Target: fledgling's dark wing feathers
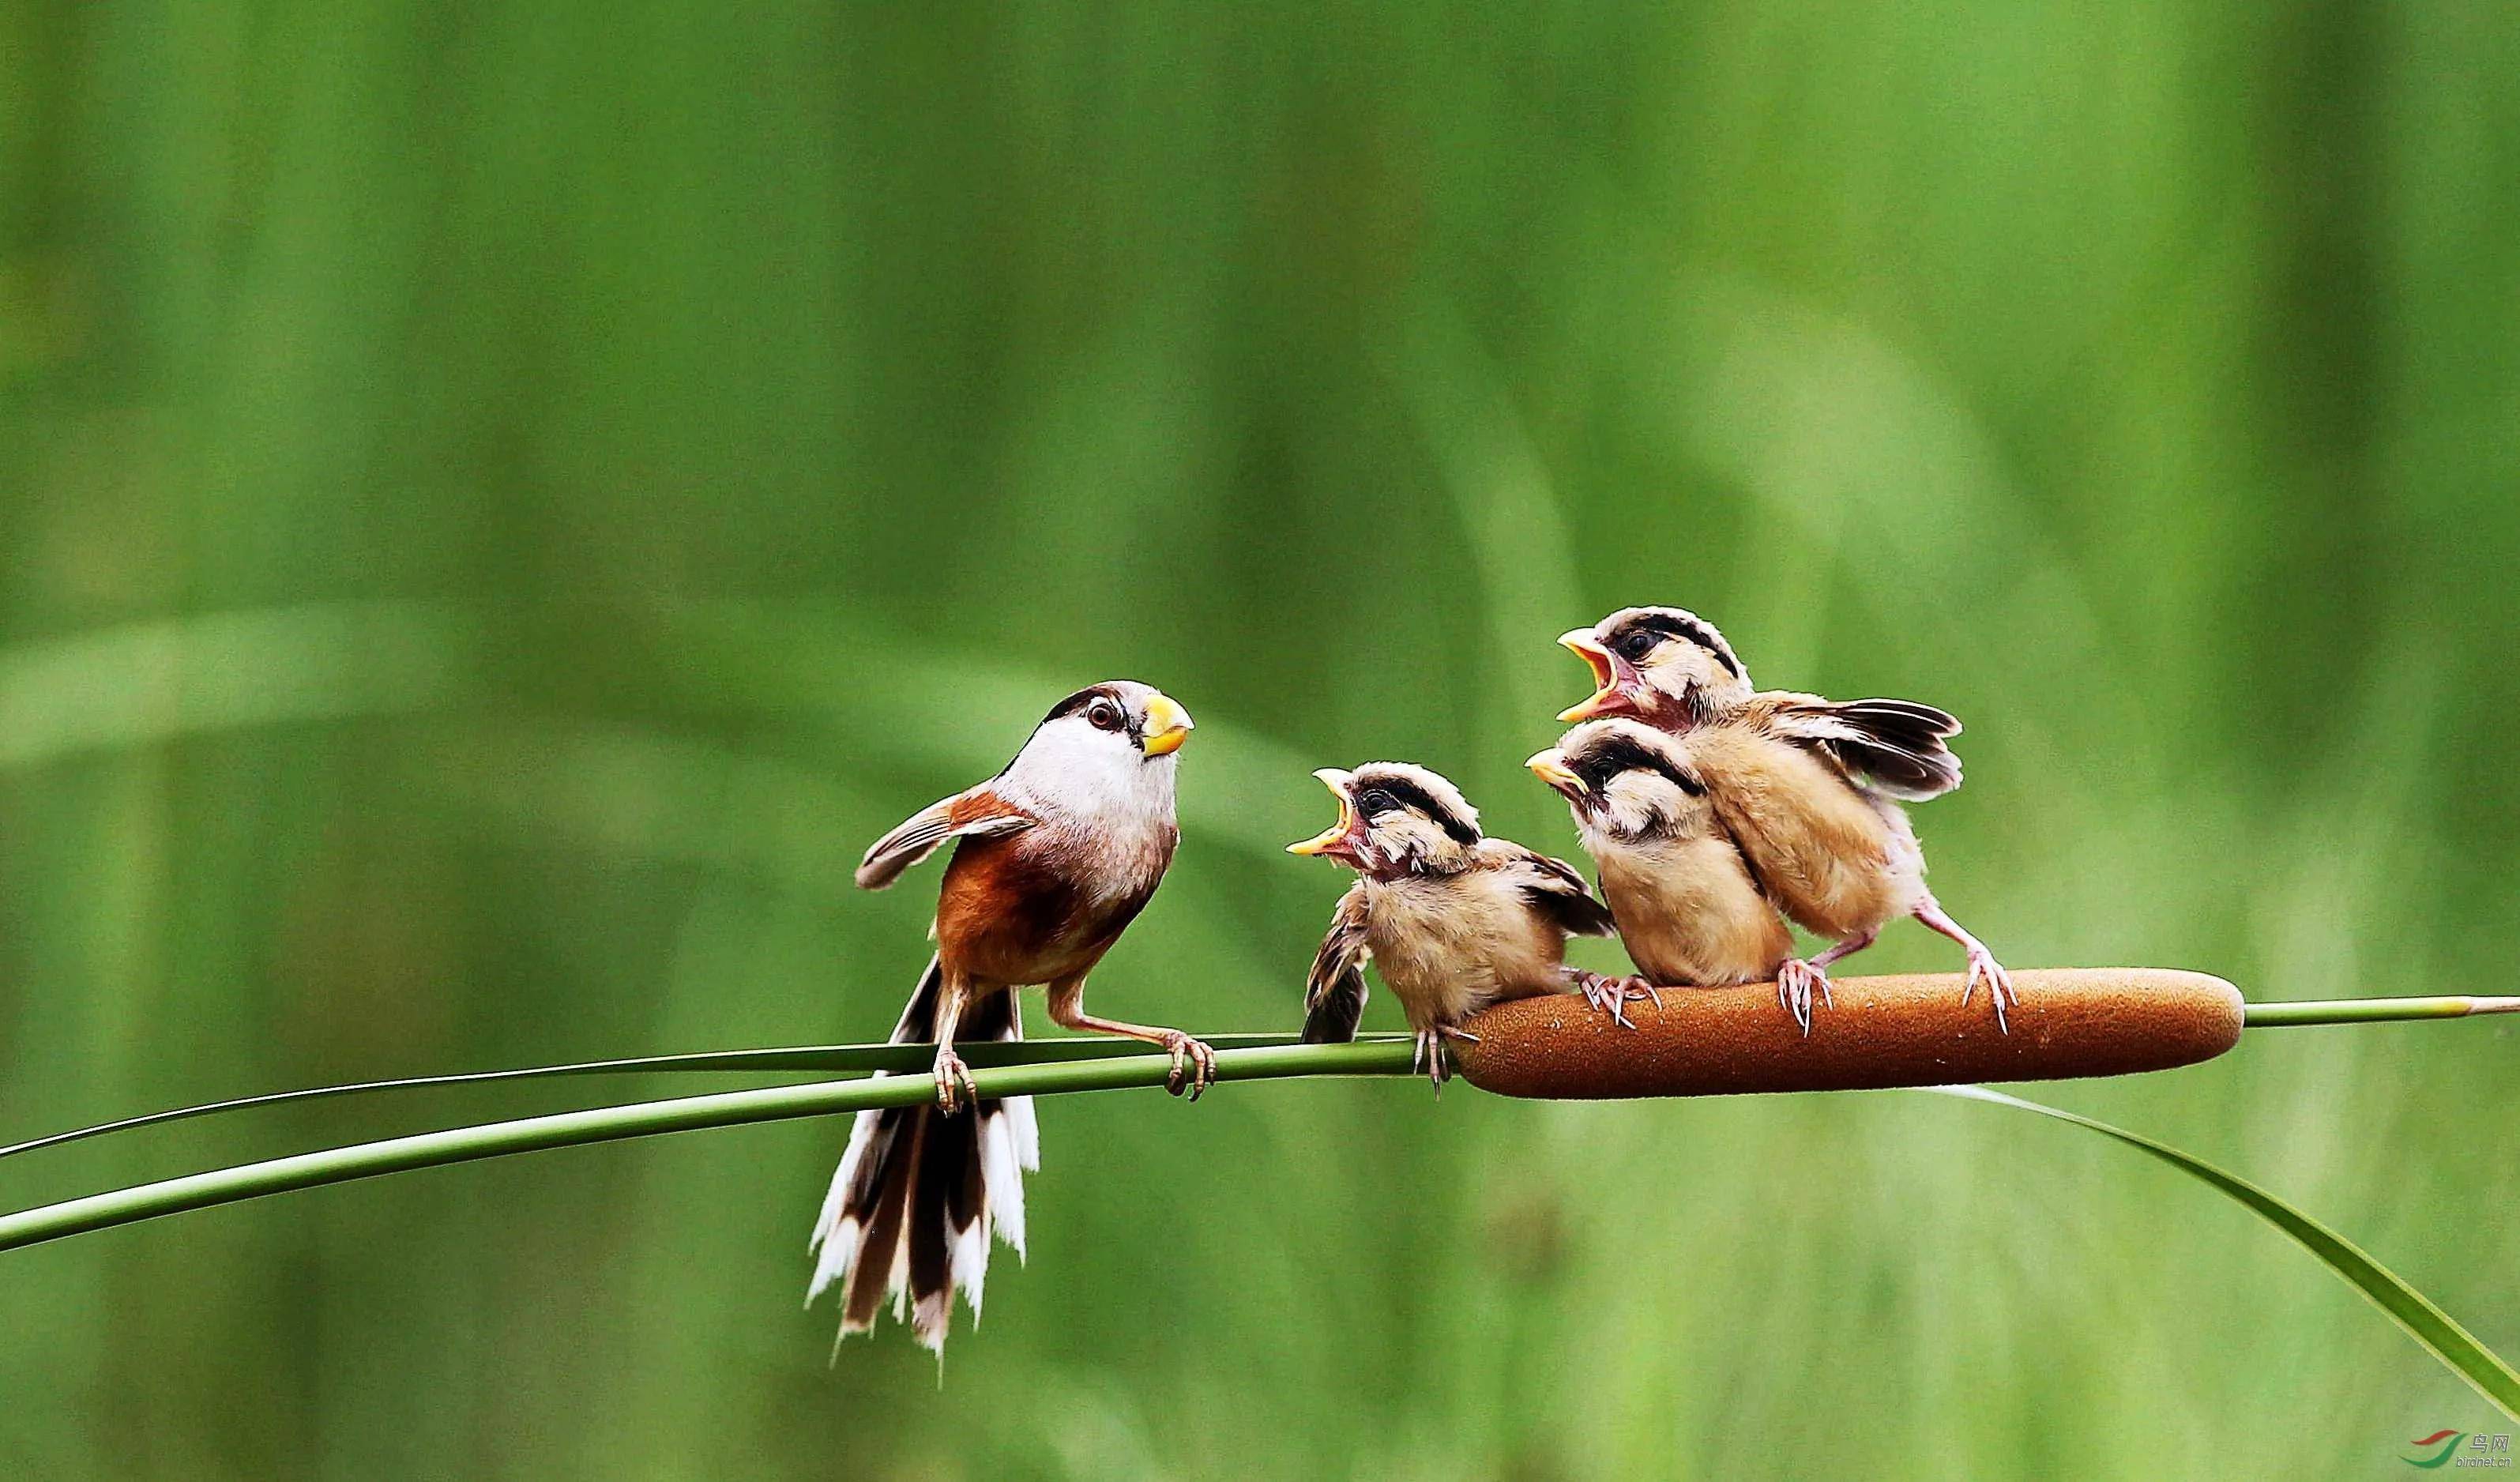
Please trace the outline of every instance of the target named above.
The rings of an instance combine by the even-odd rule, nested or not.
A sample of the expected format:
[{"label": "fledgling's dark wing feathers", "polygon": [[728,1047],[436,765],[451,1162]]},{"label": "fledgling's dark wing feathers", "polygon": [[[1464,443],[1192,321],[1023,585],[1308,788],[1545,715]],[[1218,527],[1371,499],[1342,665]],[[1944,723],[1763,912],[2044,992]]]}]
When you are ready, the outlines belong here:
[{"label": "fledgling's dark wing feathers", "polygon": [[1307,978],[1306,1016],[1301,1035],[1303,1043],[1344,1043],[1355,1039],[1369,989],[1362,968],[1371,956],[1366,940],[1365,888],[1361,881],[1342,895]]},{"label": "fledgling's dark wing feathers", "polygon": [[903,872],[923,860],[950,837],[1001,837],[1034,826],[1038,820],[982,786],[949,796],[920,811],[873,843],[855,874],[855,882],[862,888],[880,889],[892,883]]},{"label": "fledgling's dark wing feathers", "polygon": [[1899,699],[1875,698],[1842,701],[1798,696],[1774,708],[1771,721],[1779,735],[1817,746],[1868,790],[1907,801],[1923,801],[1956,789],[1962,781],[1961,763],[1945,742],[1962,729],[1957,718],[1936,707]]},{"label": "fledgling's dark wing feathers", "polygon": [[1527,901],[1571,935],[1610,936],[1617,930],[1609,910],[1594,897],[1584,876],[1574,866],[1507,840],[1489,839],[1484,846],[1498,867],[1509,873]]}]

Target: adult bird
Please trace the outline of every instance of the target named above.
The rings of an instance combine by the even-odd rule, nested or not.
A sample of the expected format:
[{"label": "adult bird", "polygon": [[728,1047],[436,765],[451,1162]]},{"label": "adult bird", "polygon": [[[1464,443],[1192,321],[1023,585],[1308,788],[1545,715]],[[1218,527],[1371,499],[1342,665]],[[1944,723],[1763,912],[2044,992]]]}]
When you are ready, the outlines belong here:
[{"label": "adult bird", "polygon": [[1083,1009],[1086,977],[1155,892],[1176,850],[1175,755],[1193,728],[1183,706],[1146,684],[1115,680],[1076,691],[1052,709],[997,777],[924,808],[876,841],[855,874],[857,885],[879,890],[950,840],[956,842],[931,929],[936,949],[891,1035],[892,1043],[934,1043],[935,1103],[860,1112],[815,1225],[810,1247],[818,1256],[807,1300],[841,1285],[841,1334],[870,1329],[887,1296],[899,1322],[906,1306],[917,1340],[941,1355],[957,1288],[977,1317],[992,1232],[1024,1254],[1023,1172],[1038,1169],[1038,1133],[1029,1098],[980,1099],[955,1042],[1021,1039],[1016,987],[1046,985],[1050,1017],[1063,1027],[1148,1040],[1172,1055],[1169,1090],[1195,1099],[1214,1077],[1214,1053],[1185,1031],[1096,1017]]}]

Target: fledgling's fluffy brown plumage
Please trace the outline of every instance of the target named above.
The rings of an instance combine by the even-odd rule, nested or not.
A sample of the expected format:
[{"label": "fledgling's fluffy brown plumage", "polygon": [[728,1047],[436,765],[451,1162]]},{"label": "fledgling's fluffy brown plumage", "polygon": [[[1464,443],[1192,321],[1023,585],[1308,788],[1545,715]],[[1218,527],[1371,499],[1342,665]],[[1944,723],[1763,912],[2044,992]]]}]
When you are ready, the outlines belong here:
[{"label": "fledgling's fluffy brown plumage", "polygon": [[1196,1097],[1213,1076],[1213,1053],[1183,1031],[1098,1018],[1082,1010],[1084,979],[1157,889],[1176,848],[1174,755],[1192,728],[1182,706],[1145,684],[1116,680],[1075,692],[1052,710],[997,778],[925,807],[872,845],[855,876],[861,886],[880,889],[948,841],[957,841],[934,917],[935,953],[894,1030],[893,1043],[935,1043],[936,1104],[861,1112],[813,1231],[817,1262],[807,1299],[841,1284],[842,1333],[869,1329],[887,1297],[899,1320],[906,1306],[918,1340],[941,1353],[956,1288],[977,1316],[992,1231],[1023,1251],[1022,1173],[1038,1167],[1038,1142],[1030,1099],[979,1100],[955,1041],[1021,1039],[1014,988],[1047,985],[1051,1018],[1065,1027],[1146,1039],[1173,1055],[1171,1089]]},{"label": "fledgling's fluffy brown plumage", "polygon": [[1710,782],[1709,803],[1769,892],[1806,929],[1834,940],[1858,934],[1912,910],[1923,897],[1923,862],[1910,824],[1899,806],[1857,786],[1828,755],[1778,724],[1778,696],[1762,696],[1687,733],[1690,756]]},{"label": "fledgling's fluffy brown plumage", "polygon": [[1316,773],[1339,800],[1340,820],[1322,835],[1289,846],[1290,852],[1326,856],[1358,871],[1359,879],[1341,899],[1308,978],[1305,1041],[1342,1042],[1353,1038],[1368,995],[1363,969],[1370,960],[1400,1002],[1418,1040],[1419,1060],[1439,1086],[1446,1074],[1442,1039],[1459,1035],[1461,1022],[1496,1003],[1581,987],[1583,976],[1562,963],[1568,935],[1609,935],[1611,919],[1572,866],[1480,831],[1476,812],[1447,779],[1412,764],[1383,762]]},{"label": "fledgling's fluffy brown plumage", "polygon": [[1792,937],[1716,815],[1708,785],[1699,773],[1688,740],[1660,733],[1635,721],[1614,719],[1584,723],[1525,764],[1566,799],[1586,847],[1597,863],[1601,890],[1629,955],[1652,987],[1726,986],[1773,980],[1792,952]]},{"label": "fledgling's fluffy brown plumage", "polygon": [[1779,996],[1807,1026],[1813,993],[1826,994],[1826,966],[1872,942],[1886,922],[1906,914],[1962,944],[1968,956],[1967,994],[1986,984],[2001,1025],[2013,994],[2008,975],[1988,950],[1946,913],[1923,883],[1923,858],[1900,801],[1928,800],[1959,786],[1961,767],[1946,743],[1961,727],[1936,707],[1892,698],[1835,702],[1817,696],[1754,690],[1741,660],[1711,623],[1680,608],[1637,606],[1559,639],[1594,668],[1598,693],[1560,715],[1566,721],[1624,715],[1686,739],[1713,810],[1766,895],[1797,922],[1834,944],[1809,961],[1786,959],[1778,973]]}]

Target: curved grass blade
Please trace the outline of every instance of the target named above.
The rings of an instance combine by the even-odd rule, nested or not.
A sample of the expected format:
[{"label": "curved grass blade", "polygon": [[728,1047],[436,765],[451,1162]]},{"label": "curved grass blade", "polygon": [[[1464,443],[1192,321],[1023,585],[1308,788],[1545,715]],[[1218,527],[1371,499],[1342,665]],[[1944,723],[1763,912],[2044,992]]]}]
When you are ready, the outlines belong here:
[{"label": "curved grass blade", "polygon": [[2520,1420],[2520,1374],[2425,1296],[2340,1235],[2258,1186],[2165,1144],[2094,1119],[1972,1085],[1922,1089],[2037,1113],[2100,1133],[2147,1153],[2223,1192],[2297,1241],[2362,1293],[2432,1354],[2505,1414]]},{"label": "curved grass blade", "polygon": [[[769,1088],[626,1104],[496,1122],[327,1149],[147,1184],[0,1216],[0,1251],[151,1219],[277,1193],[394,1173],[520,1153],[676,1132],[827,1115],[920,1102],[935,1094],[925,1076],[899,1075]],[[1377,1042],[1331,1045],[1288,1045],[1219,1051],[1216,1075],[1220,1082],[1298,1076],[1412,1075],[1412,1043],[1396,1037]],[[1168,1056],[1132,1048],[1125,1054],[1073,1060],[973,1069],[974,1090],[982,1099],[1160,1086],[1172,1070]]]},{"label": "curved grass blade", "polygon": [[[367,1094],[579,1076],[666,1072],[775,1073],[809,1071],[848,1073],[910,1072],[927,1069],[933,1058],[932,1045],[883,1043],[697,1053],[390,1079],[285,1091],[168,1109],[52,1134],[0,1146],[0,1159],[99,1137],[225,1113]],[[974,1067],[1061,1062],[1143,1055],[1147,1050],[1136,1042],[1105,1037],[968,1044],[958,1051]],[[1204,1036],[1216,1050],[1282,1047],[1298,1043],[1292,1034],[1240,1033]],[[1407,1041],[1405,1034],[1367,1034],[1359,1042]]]}]

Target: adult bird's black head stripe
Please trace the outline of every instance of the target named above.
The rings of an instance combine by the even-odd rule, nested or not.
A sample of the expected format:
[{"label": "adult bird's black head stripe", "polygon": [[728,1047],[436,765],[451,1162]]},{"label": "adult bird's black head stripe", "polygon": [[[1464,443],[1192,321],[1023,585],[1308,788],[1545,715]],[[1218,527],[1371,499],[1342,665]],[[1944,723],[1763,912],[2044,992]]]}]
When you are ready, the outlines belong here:
[{"label": "adult bird's black head stripe", "polygon": [[1409,808],[1426,817],[1456,842],[1465,846],[1478,845],[1483,835],[1475,823],[1459,815],[1414,779],[1395,771],[1371,766],[1359,769],[1354,778],[1352,797],[1359,813],[1369,821],[1395,808]]},{"label": "adult bird's black head stripe", "polygon": [[[1100,730],[1123,735],[1144,751],[1150,733],[1175,728],[1188,729],[1187,715],[1175,701],[1147,686],[1125,681],[1101,683],[1076,691],[1054,705],[1040,724],[1042,728],[1071,716],[1081,716]],[[1167,754],[1172,747],[1159,742],[1156,754]]]},{"label": "adult bird's black head stripe", "polygon": [[1105,682],[1086,687],[1070,694],[1056,703],[1042,719],[1044,724],[1080,712],[1097,697],[1105,697],[1118,701],[1120,697],[1114,687]]},{"label": "adult bird's black head stripe", "polygon": [[1621,646],[1631,641],[1632,635],[1647,640],[1667,638],[1685,641],[1705,650],[1735,679],[1743,678],[1743,668],[1725,637],[1712,624],[1683,609],[1657,607],[1636,609],[1603,635],[1604,646],[1634,660],[1651,647],[1649,640],[1633,655]]},{"label": "adult bird's black head stripe", "polygon": [[1046,725],[1068,716],[1085,713],[1098,699],[1107,701],[1134,731],[1137,722],[1129,718],[1130,707],[1116,686],[1104,683],[1080,689],[1058,701],[1045,716],[1041,724]]},{"label": "adult bird's black head stripe", "polygon": [[1597,794],[1603,792],[1613,778],[1628,772],[1642,770],[1661,776],[1689,796],[1702,796],[1707,791],[1703,781],[1661,750],[1637,738],[1613,729],[1593,740],[1591,743],[1566,756],[1565,765]]}]

